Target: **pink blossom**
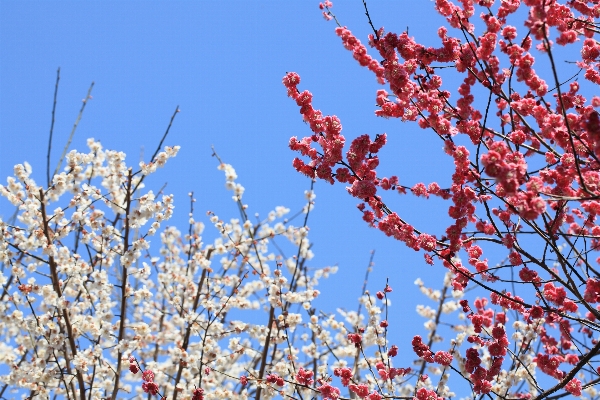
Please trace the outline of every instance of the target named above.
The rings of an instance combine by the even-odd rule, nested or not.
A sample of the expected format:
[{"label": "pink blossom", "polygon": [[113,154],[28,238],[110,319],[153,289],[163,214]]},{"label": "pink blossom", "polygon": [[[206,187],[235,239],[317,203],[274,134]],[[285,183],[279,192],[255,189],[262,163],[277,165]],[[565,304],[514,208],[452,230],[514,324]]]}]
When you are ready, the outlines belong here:
[{"label": "pink blossom", "polygon": [[340,390],[337,388],[325,383],[318,387],[317,388],[317,389],[323,398],[325,400],[336,400],[339,398],[340,394]]}]

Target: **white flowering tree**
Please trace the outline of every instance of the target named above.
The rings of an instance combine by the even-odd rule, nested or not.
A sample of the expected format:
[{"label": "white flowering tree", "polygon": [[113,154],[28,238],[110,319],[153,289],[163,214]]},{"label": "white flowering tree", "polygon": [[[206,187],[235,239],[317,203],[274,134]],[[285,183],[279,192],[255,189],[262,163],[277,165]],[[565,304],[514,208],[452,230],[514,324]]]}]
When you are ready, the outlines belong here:
[{"label": "white flowering tree", "polygon": [[[410,370],[391,368],[388,357],[397,354],[397,346],[388,348],[380,308],[389,287],[378,298],[365,294],[361,300],[364,312],[318,313],[311,303],[319,296],[318,281],[336,272],[337,267],[314,268],[307,265],[312,256],[306,223],[315,197],[312,189],[306,192],[307,205],[295,216],[304,219],[299,227],[284,219],[290,209],[277,206],[263,221],[251,223],[242,199],[244,191],[232,166],[219,161],[218,166],[225,174],[227,189],[231,190],[242,217],[224,220],[209,211],[208,218],[218,237],[210,243],[203,242],[204,223],[194,220],[194,194],[190,194],[189,225],[179,229],[165,224],[174,213],[174,197],[144,189],[146,178],[178,153],[179,146],[166,147],[148,162],[129,168],[124,152],[105,150],[97,140],[89,139],[87,152],[70,151],[62,172],[54,175],[48,187],[34,182],[30,163],[18,164],[6,185],[0,185],[0,193],[18,209],[13,221],[0,221],[0,286],[0,335],[0,361],[6,368],[0,379],[0,397],[11,398],[20,394],[25,398],[110,399],[150,396],[169,398],[219,399],[328,396],[339,398],[341,390],[330,384],[332,372],[347,382],[369,369],[371,386],[385,384],[373,369],[377,364],[394,378],[408,374]],[[275,237],[284,237],[294,255],[288,256],[270,246]]]}]

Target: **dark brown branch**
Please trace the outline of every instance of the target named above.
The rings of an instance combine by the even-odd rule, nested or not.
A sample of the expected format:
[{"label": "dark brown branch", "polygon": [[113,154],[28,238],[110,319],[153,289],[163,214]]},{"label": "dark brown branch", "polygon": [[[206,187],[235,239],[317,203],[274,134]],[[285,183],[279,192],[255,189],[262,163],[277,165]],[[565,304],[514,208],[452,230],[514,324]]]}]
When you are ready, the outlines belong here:
[{"label": "dark brown branch", "polygon": [[[117,343],[121,343],[125,334],[125,329],[127,298],[127,288],[128,268],[126,264],[123,264],[121,274],[121,295],[120,320]],[[124,245],[123,254],[126,254],[129,248],[130,225],[130,221],[129,217],[130,213],[132,190],[132,170],[129,169],[126,191],[125,205],[124,238]],[[117,367],[115,373],[115,381],[111,398],[112,400],[116,400],[119,389],[120,376],[122,365],[122,350],[119,348],[117,355]]]}]

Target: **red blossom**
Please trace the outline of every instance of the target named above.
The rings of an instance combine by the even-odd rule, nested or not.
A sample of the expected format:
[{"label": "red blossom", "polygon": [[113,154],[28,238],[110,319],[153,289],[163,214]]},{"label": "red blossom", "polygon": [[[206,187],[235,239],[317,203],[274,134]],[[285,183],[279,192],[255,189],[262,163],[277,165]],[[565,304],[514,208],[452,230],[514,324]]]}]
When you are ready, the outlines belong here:
[{"label": "red blossom", "polygon": [[272,374],[268,374],[265,378],[268,383],[276,384],[276,385],[281,387],[284,386],[285,382],[284,382],[283,378],[276,374],[270,373]]},{"label": "red blossom", "polygon": [[340,395],[340,391],[338,388],[334,387],[327,383],[325,383],[320,386],[316,388],[323,398],[323,400],[336,400],[338,399]]},{"label": "red blossom", "polygon": [[580,380],[576,378],[574,378],[569,381],[565,387],[565,390],[571,394],[577,397],[581,396],[582,394],[582,385]]},{"label": "red blossom", "polygon": [[159,391],[159,388],[157,384],[151,381],[150,381],[142,383],[142,387],[143,391],[151,395],[157,395]]},{"label": "red blossom", "polygon": [[434,390],[429,390],[425,388],[422,387],[417,390],[416,394],[415,399],[420,400],[443,400],[443,398],[438,396]]},{"label": "red blossom", "polygon": [[374,391],[372,393],[367,396],[367,400],[382,400],[383,398],[378,392]]},{"label": "red blossom", "polygon": [[449,366],[452,362],[453,358],[451,354],[447,352],[441,351],[439,351],[435,353],[434,360],[435,362],[444,366]]},{"label": "red blossom", "polygon": [[355,347],[359,348],[361,345],[362,341],[362,337],[360,334],[356,333],[349,333],[347,336],[348,340],[352,343],[354,343]]},{"label": "red blossom", "polygon": [[142,374],[142,379],[146,382],[153,382],[155,376],[152,370],[146,369]]},{"label": "red blossom", "polygon": [[366,384],[362,384],[358,385],[350,384],[349,387],[350,391],[355,393],[360,398],[364,398],[369,394],[369,390],[367,385]]},{"label": "red blossom", "polygon": [[313,371],[307,370],[300,368],[296,374],[296,381],[301,384],[304,385],[310,386],[315,381],[312,379],[313,375]]},{"label": "red blossom", "polygon": [[397,355],[398,351],[398,347],[396,345],[392,345],[389,349],[388,352],[388,356],[393,357],[395,357]]},{"label": "red blossom", "polygon": [[342,382],[343,386],[348,386],[349,383],[352,378],[352,370],[349,368],[344,367],[346,368],[338,368],[334,369],[334,375],[340,378]]},{"label": "red blossom", "polygon": [[204,398],[204,390],[201,388],[197,388],[193,390],[192,395],[192,400],[203,400]]},{"label": "red blossom", "polygon": [[587,302],[592,303],[596,303],[600,302],[600,280],[593,278],[588,278],[584,294],[584,298]]},{"label": "red blossom", "polygon": [[563,304],[566,298],[566,290],[562,287],[557,287],[551,282],[549,282],[544,285],[543,293],[546,298],[553,303],[559,306]]},{"label": "red blossom", "polygon": [[422,342],[422,338],[418,335],[413,338],[412,343],[413,349],[418,356],[428,362],[434,362],[434,358],[433,354],[428,346]]},{"label": "red blossom", "polygon": [[129,361],[129,370],[134,374],[138,374],[136,373],[140,370],[136,360],[133,356],[130,356]]}]

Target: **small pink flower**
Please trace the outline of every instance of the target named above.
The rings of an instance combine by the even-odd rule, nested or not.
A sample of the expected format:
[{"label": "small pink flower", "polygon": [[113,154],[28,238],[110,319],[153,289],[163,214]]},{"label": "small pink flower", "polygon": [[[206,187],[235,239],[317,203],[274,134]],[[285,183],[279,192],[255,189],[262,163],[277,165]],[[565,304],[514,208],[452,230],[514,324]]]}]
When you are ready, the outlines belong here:
[{"label": "small pink flower", "polygon": [[142,374],[142,379],[146,382],[153,382],[155,376],[152,370],[146,369]]},{"label": "small pink flower", "polygon": [[350,368],[344,367],[346,368],[338,368],[334,369],[334,375],[338,377],[342,380],[342,384],[347,387],[349,383],[352,378],[352,371]]},{"label": "small pink flower", "polygon": [[348,340],[355,344],[355,347],[359,348],[361,344],[362,340],[362,336],[360,334],[356,333],[351,333],[347,335]]},{"label": "small pink flower", "polygon": [[318,387],[317,388],[317,389],[323,397],[323,400],[336,400],[338,399],[340,395],[340,391],[338,388],[334,387],[327,383],[324,383],[324,384]]},{"label": "small pink flower", "polygon": [[349,384],[349,389],[361,398],[365,398],[368,394],[368,386],[365,384],[356,385],[354,384]]},{"label": "small pink flower", "polygon": [[313,375],[313,371],[307,370],[300,368],[297,373],[296,376],[296,381],[301,384],[304,385],[310,386],[315,381],[312,379]]},{"label": "small pink flower", "polygon": [[192,393],[193,395],[192,400],[203,400],[204,398],[203,393],[204,395],[204,390],[201,388],[195,388]]},{"label": "small pink flower", "polygon": [[565,390],[575,396],[581,396],[582,392],[581,391],[582,387],[581,382],[576,378],[574,378],[565,386]]},{"label": "small pink flower", "polygon": [[447,352],[442,351],[438,351],[437,353],[436,351],[434,358],[435,362],[444,366],[449,366],[452,362],[453,358],[451,354]]},{"label": "small pink flower", "polygon": [[133,374],[137,374],[138,370],[139,372],[139,367],[135,364],[133,363],[129,365],[129,369]]},{"label": "small pink flower", "polygon": [[143,391],[152,395],[157,395],[159,391],[159,388],[157,384],[151,381],[148,381],[144,383],[143,382],[142,387]]}]

